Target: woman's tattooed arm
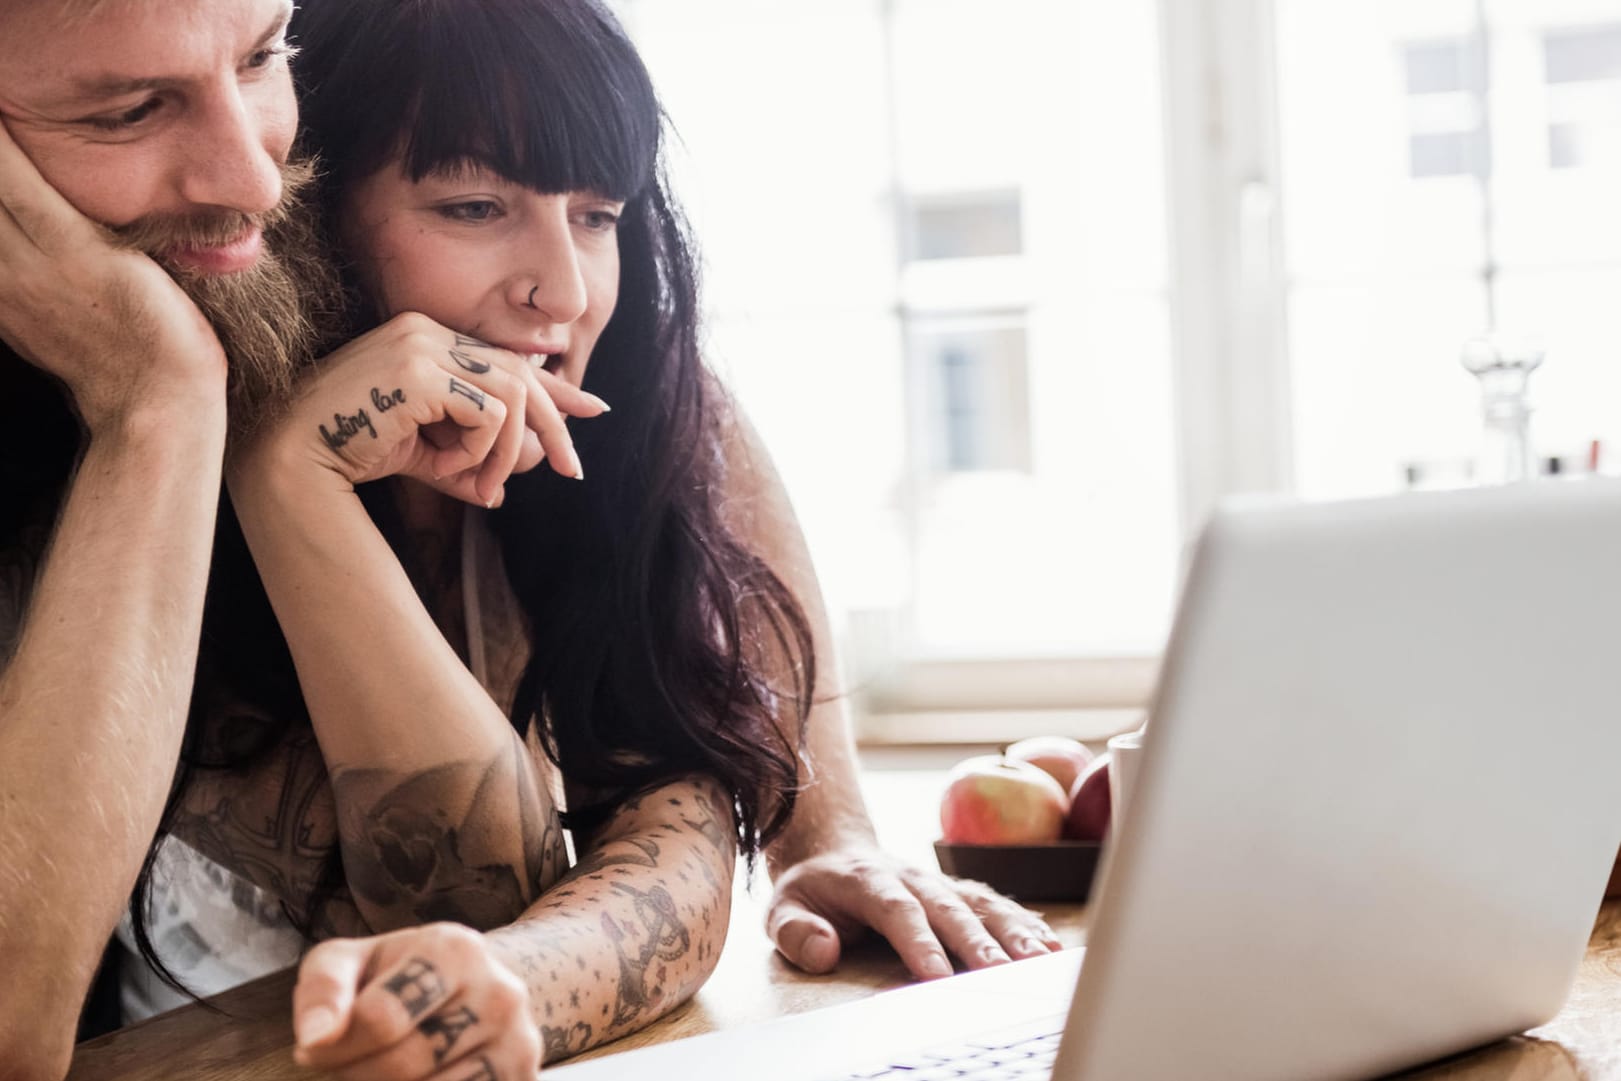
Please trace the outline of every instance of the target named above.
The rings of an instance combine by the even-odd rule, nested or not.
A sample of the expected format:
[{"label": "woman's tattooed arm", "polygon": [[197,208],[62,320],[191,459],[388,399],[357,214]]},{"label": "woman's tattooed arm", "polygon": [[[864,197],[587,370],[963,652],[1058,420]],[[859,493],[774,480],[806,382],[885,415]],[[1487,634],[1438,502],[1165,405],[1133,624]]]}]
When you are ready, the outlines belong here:
[{"label": "woman's tattooed arm", "polygon": [[173,832],[204,854],[304,913],[335,845],[342,845],[344,881],[317,915],[316,936],[361,934],[442,919],[487,929],[513,919],[564,872],[566,857],[556,810],[527,750],[514,735],[509,750],[491,761],[452,763],[412,776],[382,769],[339,770],[330,779],[312,732],[294,732],[248,772],[199,770],[177,815]]},{"label": "woman's tattooed arm", "polygon": [[711,974],[727,935],[736,847],[730,800],[715,781],[699,777],[675,782],[624,805],[600,831],[576,866],[516,923],[486,935],[496,953],[528,985],[532,1012],[544,1040],[545,1059],[550,1062],[641,1028],[688,999]]},{"label": "woman's tattooed arm", "polygon": [[378,932],[443,919],[483,930],[506,924],[525,910],[567,867],[559,817],[535,760],[515,733],[503,751],[491,759],[456,761],[411,775],[382,768],[345,768],[334,771],[332,781],[347,884],[368,923]]}]

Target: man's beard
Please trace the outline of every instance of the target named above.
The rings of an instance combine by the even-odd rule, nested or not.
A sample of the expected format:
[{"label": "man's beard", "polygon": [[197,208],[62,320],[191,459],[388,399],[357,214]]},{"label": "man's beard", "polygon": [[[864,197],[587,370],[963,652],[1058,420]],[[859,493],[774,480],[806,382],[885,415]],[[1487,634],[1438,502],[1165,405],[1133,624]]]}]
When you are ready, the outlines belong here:
[{"label": "man's beard", "polygon": [[[345,308],[341,278],[321,234],[319,216],[305,199],[316,175],[314,163],[306,158],[282,166],[283,199],[267,214],[253,215],[220,208],[179,215],[152,215],[112,230],[119,244],[149,254],[168,271],[213,326],[228,360],[228,401],[232,438],[238,439],[287,407],[300,374],[323,349],[330,348]],[[252,267],[232,273],[210,274],[176,263],[167,255],[177,250],[218,247],[236,240],[255,225],[263,230],[263,249]]]}]

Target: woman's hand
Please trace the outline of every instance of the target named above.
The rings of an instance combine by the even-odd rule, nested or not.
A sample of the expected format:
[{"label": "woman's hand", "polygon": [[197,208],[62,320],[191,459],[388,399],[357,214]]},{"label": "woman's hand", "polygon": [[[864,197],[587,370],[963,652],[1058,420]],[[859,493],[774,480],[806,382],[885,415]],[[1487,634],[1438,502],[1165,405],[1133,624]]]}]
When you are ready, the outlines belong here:
[{"label": "woman's hand", "polygon": [[487,506],[500,503],[508,476],[533,468],[544,456],[562,476],[584,476],[563,416],[592,417],[605,412],[607,404],[519,356],[449,330],[425,316],[406,312],[343,347],[319,364],[288,413],[265,427],[231,466],[234,472],[257,468],[253,463],[301,461],[324,467],[351,485],[395,475],[410,476],[458,499]]},{"label": "woman's hand", "polygon": [[[0,337],[22,357],[63,380],[92,435],[151,405],[177,403],[193,410],[212,406],[224,420],[226,359],[212,328],[167,273],[146,255],[116,247],[106,230],[85,218],[47,183],[0,123]],[[183,421],[194,425],[199,417],[190,412]]]},{"label": "woman's hand", "polygon": [[302,963],[293,999],[296,1061],[302,1066],[330,1072],[344,1081],[529,1081],[539,1071],[542,1046],[523,983],[494,957],[484,937],[458,924],[438,923],[368,938],[328,940],[312,949]]}]

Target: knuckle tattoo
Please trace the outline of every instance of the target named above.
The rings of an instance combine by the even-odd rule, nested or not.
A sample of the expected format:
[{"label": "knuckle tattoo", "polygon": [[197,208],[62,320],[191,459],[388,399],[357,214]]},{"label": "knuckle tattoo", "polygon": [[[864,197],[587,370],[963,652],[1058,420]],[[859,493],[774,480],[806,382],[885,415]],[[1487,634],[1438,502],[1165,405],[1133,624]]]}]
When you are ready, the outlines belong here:
[{"label": "knuckle tattoo", "polygon": [[384,983],[384,990],[395,996],[405,1008],[409,1017],[414,1021],[419,1019],[441,999],[445,992],[445,984],[437,968],[431,962],[416,956]]},{"label": "knuckle tattoo", "polygon": [[433,1044],[434,1066],[442,1065],[464,1033],[481,1020],[470,1007],[463,1006],[433,1014],[418,1024],[417,1030]]}]

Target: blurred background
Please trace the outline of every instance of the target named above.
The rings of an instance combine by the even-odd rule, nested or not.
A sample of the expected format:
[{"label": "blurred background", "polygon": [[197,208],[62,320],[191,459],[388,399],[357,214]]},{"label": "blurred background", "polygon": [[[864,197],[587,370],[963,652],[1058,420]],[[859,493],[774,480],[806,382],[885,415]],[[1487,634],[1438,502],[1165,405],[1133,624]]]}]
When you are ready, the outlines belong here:
[{"label": "blurred background", "polygon": [[1244,490],[1339,498],[1469,482],[1482,437],[1480,386],[1458,363],[1464,341],[1490,329],[1538,336],[1548,359],[1532,380],[1534,457],[1543,471],[1621,470],[1621,0],[616,0],[657,81],[678,137],[673,173],[703,251],[708,354],[764,435],[793,496],[822,577],[865,741],[992,741],[1046,730],[1090,739],[1129,726],[1150,690],[1187,547],[1215,499]]}]

